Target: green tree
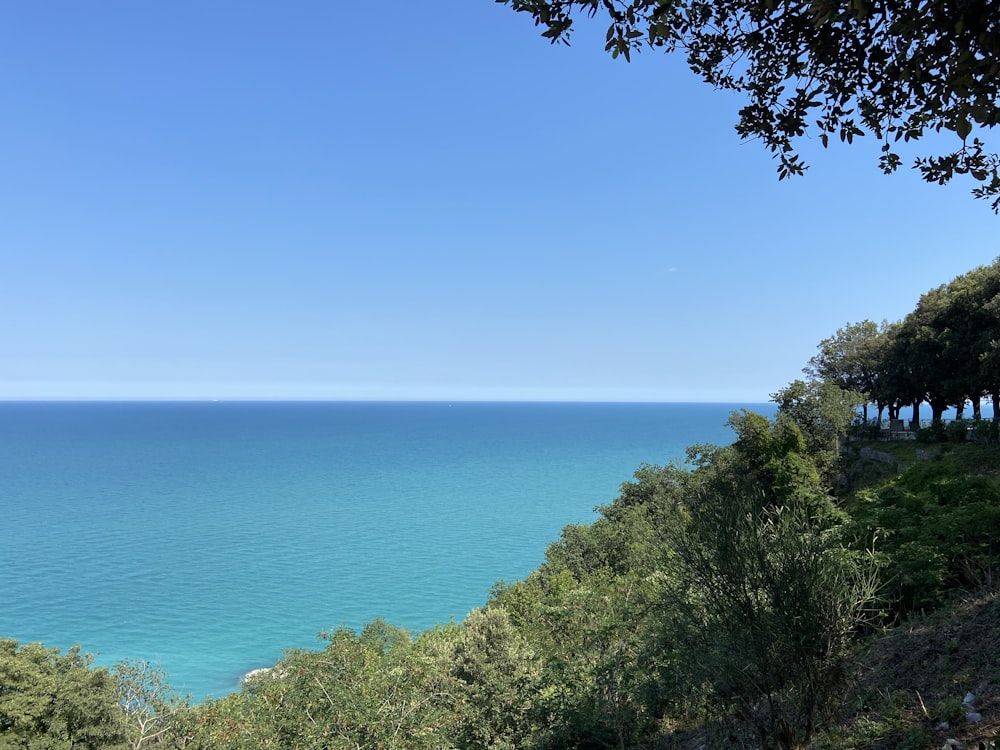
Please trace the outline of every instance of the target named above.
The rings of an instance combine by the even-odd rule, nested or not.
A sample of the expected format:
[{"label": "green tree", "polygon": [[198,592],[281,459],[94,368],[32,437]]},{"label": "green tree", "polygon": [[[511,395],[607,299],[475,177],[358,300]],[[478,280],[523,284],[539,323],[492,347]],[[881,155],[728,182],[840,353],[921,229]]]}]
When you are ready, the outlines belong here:
[{"label": "green tree", "polygon": [[918,380],[918,374],[902,322],[895,322],[887,328],[888,341],[882,351],[877,387],[878,398],[888,405],[890,419],[898,419],[902,408],[906,406],[919,405],[925,396],[922,384]]},{"label": "green tree", "polygon": [[993,199],[993,209],[1000,212],[1000,159],[981,138],[1000,121],[1000,18],[990,0],[969,0],[958,4],[945,0],[852,0],[846,3],[824,0],[496,0],[531,15],[552,42],[568,40],[577,14],[607,16],[606,50],[626,58],[643,46],[684,53],[691,69],[716,88],[735,90],[748,98],[735,128],[742,138],[760,140],[778,161],[779,177],[801,174],[806,168],[795,147],[798,139],[815,132],[825,147],[831,139],[849,142],[869,132],[882,141],[881,169],[889,174],[903,163],[895,145],[900,141],[915,141],[934,131],[954,133],[955,149],[917,159],[914,164],[927,181],[945,184],[957,174],[969,175],[977,184],[973,192],[977,197]]},{"label": "green tree", "polygon": [[458,731],[458,744],[466,750],[512,750],[525,747],[529,741],[537,708],[535,702],[540,684],[541,665],[524,636],[513,626],[505,609],[501,605],[475,610],[467,617],[455,647],[453,672],[464,688],[464,715]]},{"label": "green tree", "polygon": [[702,481],[700,492],[712,491],[725,493],[733,483],[743,483],[759,489],[768,502],[786,504],[791,502],[813,504],[813,498],[826,503],[825,487],[820,470],[825,460],[817,462],[817,456],[810,451],[803,427],[786,414],[780,413],[774,423],[761,415],[745,410],[731,414],[729,422],[738,436],[730,448],[715,449],[709,456],[711,460],[701,467],[705,476]]},{"label": "green tree", "polygon": [[37,643],[19,645],[16,640],[0,639],[0,747],[39,750],[63,750],[70,748],[101,750],[124,747],[125,731],[123,716],[114,691],[114,681],[106,668],[92,668],[92,657],[81,653],[78,645],[62,653],[57,649],[48,649]]},{"label": "green tree", "polygon": [[[673,523],[680,503],[689,493],[694,477],[685,467],[644,465],[634,472],[633,480],[622,484],[617,498],[611,503],[597,507],[600,517],[591,524],[565,526],[558,541],[550,545],[539,571],[542,576],[555,575],[568,569],[578,581],[599,572],[620,575],[650,576],[659,570],[663,555],[661,528]],[[711,451],[711,447],[701,446],[702,451]]]},{"label": "green tree", "polygon": [[959,311],[957,317],[965,323],[960,330],[961,340],[958,346],[965,360],[966,368],[971,367],[975,370],[970,380],[969,396],[977,407],[981,394],[990,394],[993,405],[994,418],[991,427],[991,437],[994,443],[1000,441],[1000,257],[991,264],[976,268],[955,280],[953,293],[954,305]]},{"label": "green tree", "polygon": [[805,440],[808,453],[821,464],[824,471],[829,472],[837,459],[840,437],[845,434],[857,414],[857,408],[867,399],[859,393],[845,390],[830,382],[797,380],[772,395],[772,401],[778,404],[778,420],[789,419],[798,425]]},{"label": "green tree", "polygon": [[[973,387],[971,383],[979,358],[968,350],[969,341],[966,335],[969,330],[952,294],[952,283],[930,290],[921,296],[915,308],[904,320],[899,330],[899,335],[910,364],[909,370],[920,400],[930,403],[932,422],[939,424],[948,406],[964,403]],[[915,402],[914,422],[918,420],[919,402]]]},{"label": "green tree", "polygon": [[539,668],[531,715],[536,731],[519,745],[526,748],[603,747],[632,747],[655,737],[657,724],[669,712],[677,713],[686,688],[678,682],[671,642],[663,638],[654,608],[664,573],[666,527],[678,522],[677,515],[695,477],[691,472],[677,466],[644,466],[637,470],[632,481],[624,483],[616,500],[599,508],[600,517],[592,524],[568,526],[546,552],[546,561],[524,581],[495,588],[488,609],[503,608],[511,624],[530,646]]},{"label": "green tree", "polygon": [[834,335],[820,342],[818,354],[811,358],[804,372],[814,379],[830,382],[844,390],[862,393],[868,400],[862,405],[864,422],[868,423],[868,403],[874,400],[878,409],[879,421],[886,402],[879,401],[879,390],[880,364],[887,341],[887,321],[880,326],[868,319],[837,330]]},{"label": "green tree", "polygon": [[645,645],[652,621],[648,620],[650,583],[631,575],[616,575],[605,569],[588,574],[580,581],[566,567],[557,573],[533,573],[526,581],[495,591],[489,608],[502,606],[538,658],[539,670],[531,715],[536,730],[519,747],[555,749],[569,747],[592,748],[627,748],[653,733],[655,701],[650,700],[656,680],[655,664],[645,660]]},{"label": "green tree", "polygon": [[898,395],[913,400],[915,422],[919,419],[919,405],[923,400],[931,404],[933,421],[938,422],[947,406],[961,406],[971,398],[977,417],[979,399],[985,392],[1000,404],[1000,380],[995,353],[1000,337],[1000,259],[989,265],[978,267],[922,295],[914,309],[893,331],[893,343],[887,353],[887,363],[883,369],[895,371],[885,382],[891,382]]}]

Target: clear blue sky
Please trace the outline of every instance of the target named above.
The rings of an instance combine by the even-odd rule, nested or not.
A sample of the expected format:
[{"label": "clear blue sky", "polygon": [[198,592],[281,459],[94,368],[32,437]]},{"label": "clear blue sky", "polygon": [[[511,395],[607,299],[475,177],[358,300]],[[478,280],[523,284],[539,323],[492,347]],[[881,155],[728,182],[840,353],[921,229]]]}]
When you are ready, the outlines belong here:
[{"label": "clear blue sky", "polygon": [[0,398],[564,399],[568,400],[760,401],[798,375],[819,341],[849,321],[903,317],[924,291],[1000,254],[1000,221],[960,183],[944,188],[925,184],[910,169],[888,178],[876,170],[877,144],[806,150],[812,167],[805,178],[778,183],[770,157],[757,143],[741,143],[732,128],[741,101],[701,84],[678,59],[647,51],[628,65],[603,53],[603,25],[582,24],[572,47],[550,46],[527,17],[489,0],[234,2],[85,2],[5,3],[0,15]]}]

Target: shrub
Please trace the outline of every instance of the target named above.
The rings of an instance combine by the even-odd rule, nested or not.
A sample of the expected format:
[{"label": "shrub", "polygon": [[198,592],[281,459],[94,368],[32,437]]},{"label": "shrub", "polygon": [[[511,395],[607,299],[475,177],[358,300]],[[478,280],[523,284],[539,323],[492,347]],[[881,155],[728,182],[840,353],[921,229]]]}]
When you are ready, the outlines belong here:
[{"label": "shrub", "polygon": [[956,460],[938,459],[913,465],[898,477],[858,493],[858,501],[851,509],[855,545],[862,550],[875,537],[895,607],[901,612],[938,605],[945,589],[978,585],[993,568],[1000,554],[1000,493],[990,479],[972,474]]},{"label": "shrub", "polygon": [[946,433],[948,442],[955,443],[964,443],[967,439],[968,432],[971,426],[969,422],[965,420],[957,420],[948,424],[946,428]]},{"label": "shrub", "polygon": [[829,535],[815,528],[810,518],[791,506],[760,508],[756,495],[729,494],[717,497],[701,497],[691,509],[691,524],[682,537],[671,543],[677,554],[673,578],[679,583],[664,602],[664,622],[682,647],[690,685],[710,685],[719,706],[728,708],[758,735],[762,747],[789,750],[806,746],[820,722],[839,706],[848,678],[852,637],[867,615],[875,593],[874,579],[864,563],[841,550]]}]

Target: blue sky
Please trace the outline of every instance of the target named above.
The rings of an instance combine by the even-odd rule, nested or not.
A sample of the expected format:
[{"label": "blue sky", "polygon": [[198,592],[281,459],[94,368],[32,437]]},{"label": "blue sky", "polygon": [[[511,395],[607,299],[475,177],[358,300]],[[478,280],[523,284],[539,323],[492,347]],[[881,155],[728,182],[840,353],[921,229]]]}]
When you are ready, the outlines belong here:
[{"label": "blue sky", "polygon": [[769,154],[732,131],[741,100],[700,83],[678,58],[647,51],[628,64],[603,53],[603,26],[582,22],[572,47],[550,46],[526,17],[488,0],[349,2],[55,2],[8,4],[0,11],[0,399],[49,398],[510,399],[759,402],[797,376],[820,340],[850,321],[904,317],[921,293],[999,255],[999,220],[960,183],[944,188],[925,184],[909,169],[887,178],[876,169],[877,144],[804,149],[812,166],[806,177],[778,183]]}]

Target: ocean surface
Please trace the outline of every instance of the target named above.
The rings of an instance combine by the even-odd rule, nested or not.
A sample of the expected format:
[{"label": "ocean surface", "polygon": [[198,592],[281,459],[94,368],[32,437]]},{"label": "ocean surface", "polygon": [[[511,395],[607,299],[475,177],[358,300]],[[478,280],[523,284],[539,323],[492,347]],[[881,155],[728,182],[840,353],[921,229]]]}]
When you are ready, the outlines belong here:
[{"label": "ocean surface", "polygon": [[545,550],[565,525],[593,521],[595,506],[611,502],[638,466],[682,461],[687,444],[731,442],[726,419],[738,407],[773,414],[773,405],[699,404],[167,402],[118,403],[0,403],[0,636],[65,648],[77,643],[105,666],[125,657],[159,663],[168,673],[172,687],[199,700],[236,690],[246,671],[275,663],[284,648],[320,648],[319,631],[342,625],[358,628],[377,616],[415,631],[456,619],[484,603],[494,582],[522,579],[543,560]]}]

